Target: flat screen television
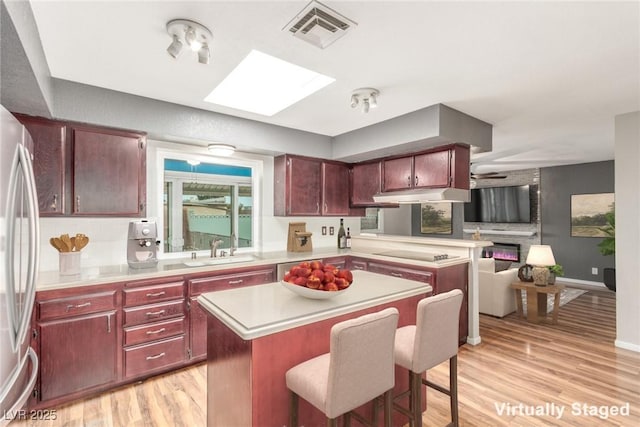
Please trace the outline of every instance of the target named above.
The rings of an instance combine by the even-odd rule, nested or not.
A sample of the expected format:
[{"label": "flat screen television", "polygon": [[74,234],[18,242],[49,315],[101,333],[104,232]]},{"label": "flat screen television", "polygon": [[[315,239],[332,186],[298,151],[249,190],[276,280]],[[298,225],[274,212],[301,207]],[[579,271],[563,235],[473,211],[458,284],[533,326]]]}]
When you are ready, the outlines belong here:
[{"label": "flat screen television", "polygon": [[537,186],[524,185],[520,186],[508,186],[471,189],[470,202],[464,204],[464,222],[470,222],[503,223],[531,223],[531,200],[537,190]]}]

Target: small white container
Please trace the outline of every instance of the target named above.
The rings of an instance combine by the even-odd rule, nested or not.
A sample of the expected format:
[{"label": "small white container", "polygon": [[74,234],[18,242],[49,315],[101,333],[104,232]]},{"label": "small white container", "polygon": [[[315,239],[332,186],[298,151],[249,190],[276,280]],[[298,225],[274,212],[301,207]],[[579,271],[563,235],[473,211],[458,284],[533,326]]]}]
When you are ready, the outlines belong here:
[{"label": "small white container", "polygon": [[59,269],[60,275],[79,275],[81,270],[81,251],[75,252],[59,252]]}]

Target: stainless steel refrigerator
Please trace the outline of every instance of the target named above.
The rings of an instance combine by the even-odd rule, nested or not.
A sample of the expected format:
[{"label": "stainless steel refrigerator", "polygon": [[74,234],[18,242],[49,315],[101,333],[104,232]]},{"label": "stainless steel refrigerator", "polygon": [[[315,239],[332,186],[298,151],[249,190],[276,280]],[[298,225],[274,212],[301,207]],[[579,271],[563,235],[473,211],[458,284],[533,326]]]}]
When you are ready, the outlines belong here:
[{"label": "stainless steel refrigerator", "polygon": [[31,331],[30,324],[35,295],[35,287],[38,269],[39,243],[39,226],[37,198],[32,163],[32,141],[27,131],[10,112],[0,105],[0,427],[6,425],[14,418],[24,417],[23,407],[33,390],[38,372],[38,357],[30,346]]}]

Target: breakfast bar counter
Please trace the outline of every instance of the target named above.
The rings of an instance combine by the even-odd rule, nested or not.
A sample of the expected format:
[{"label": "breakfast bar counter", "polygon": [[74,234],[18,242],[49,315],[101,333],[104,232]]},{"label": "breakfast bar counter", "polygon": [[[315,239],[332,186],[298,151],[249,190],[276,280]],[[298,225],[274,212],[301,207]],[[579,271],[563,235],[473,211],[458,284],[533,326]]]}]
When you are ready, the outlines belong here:
[{"label": "breakfast bar counter", "polygon": [[[269,284],[202,294],[197,301],[208,315],[207,346],[207,403],[207,426],[286,426],[288,422],[288,395],[284,373],[295,365],[329,351],[331,326],[339,322],[390,307],[396,307],[400,312],[398,327],[415,323],[417,302],[433,291],[429,284],[362,271],[353,271],[354,282],[346,291],[332,298],[320,300],[308,299],[293,293],[277,282]],[[300,422],[305,425],[324,425],[325,421],[321,412],[301,400],[300,405]],[[396,368],[396,392],[407,389],[407,373]],[[396,413],[393,424],[402,425],[408,421]]]}]

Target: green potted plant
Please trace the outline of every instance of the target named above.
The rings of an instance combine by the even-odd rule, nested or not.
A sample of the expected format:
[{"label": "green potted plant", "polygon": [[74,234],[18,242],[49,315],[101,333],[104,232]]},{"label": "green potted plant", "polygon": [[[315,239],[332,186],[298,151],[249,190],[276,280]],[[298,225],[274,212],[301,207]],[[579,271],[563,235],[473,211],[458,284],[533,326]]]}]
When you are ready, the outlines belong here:
[{"label": "green potted plant", "polygon": [[[600,228],[601,231],[607,235],[598,245],[601,254],[605,256],[611,255],[615,255],[615,210],[613,209],[605,214],[606,222],[607,222],[606,226]],[[615,292],[616,290],[615,268],[603,268],[603,280],[607,288]]]},{"label": "green potted plant", "polygon": [[555,284],[556,277],[559,277],[564,275],[563,265],[555,264],[555,265],[548,267],[548,269],[550,273],[548,281],[549,284]]}]

